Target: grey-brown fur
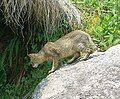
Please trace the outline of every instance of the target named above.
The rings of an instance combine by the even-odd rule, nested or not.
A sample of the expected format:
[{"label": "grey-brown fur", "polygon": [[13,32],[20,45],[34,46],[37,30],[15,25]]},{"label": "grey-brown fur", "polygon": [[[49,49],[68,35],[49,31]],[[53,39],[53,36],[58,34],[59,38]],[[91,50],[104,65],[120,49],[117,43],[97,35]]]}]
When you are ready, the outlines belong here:
[{"label": "grey-brown fur", "polygon": [[73,55],[74,55],[72,59],[67,62],[70,63],[74,61],[76,59],[80,57],[81,57],[81,53],[86,53],[86,55],[82,58],[84,59],[88,58],[90,54],[94,52],[94,51],[98,49],[97,48],[95,44],[93,42],[89,34],[88,34],[84,32],[79,30],[74,30],[76,31],[73,31],[67,34],[56,41],[54,42],[50,42],[46,43],[42,49],[37,53],[35,53],[29,54],[29,55],[31,59],[32,63],[34,63],[34,67],[43,62],[48,60],[52,60],[53,62],[52,68],[49,72],[49,73],[53,72],[57,69],[58,65],[59,59]]}]

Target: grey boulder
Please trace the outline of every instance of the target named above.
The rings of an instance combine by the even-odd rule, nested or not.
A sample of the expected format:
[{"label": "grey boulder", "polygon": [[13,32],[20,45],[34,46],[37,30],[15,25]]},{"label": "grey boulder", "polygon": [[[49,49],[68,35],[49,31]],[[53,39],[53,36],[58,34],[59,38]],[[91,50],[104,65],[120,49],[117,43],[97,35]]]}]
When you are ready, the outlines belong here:
[{"label": "grey boulder", "polygon": [[53,73],[49,74],[46,78],[41,81],[36,88],[32,96],[32,99],[120,99],[120,44],[119,44],[108,49],[107,51],[103,52],[96,52],[91,55],[90,55],[89,59],[85,61],[81,61],[73,64],[67,65],[57,70]]}]

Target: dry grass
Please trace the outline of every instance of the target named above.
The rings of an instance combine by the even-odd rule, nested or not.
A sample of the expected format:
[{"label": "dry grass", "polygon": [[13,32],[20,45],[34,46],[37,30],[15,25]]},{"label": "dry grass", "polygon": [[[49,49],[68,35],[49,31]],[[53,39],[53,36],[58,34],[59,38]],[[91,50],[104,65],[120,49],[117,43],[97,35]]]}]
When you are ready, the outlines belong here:
[{"label": "dry grass", "polygon": [[30,32],[34,33],[37,30],[42,30],[42,32],[48,33],[52,33],[58,29],[60,29],[62,26],[64,22],[63,22],[64,20],[68,23],[71,28],[77,27],[81,24],[80,19],[80,17],[78,13],[76,8],[69,2],[71,1],[65,0],[2,0],[3,10],[5,16],[6,24],[8,24],[14,32],[18,34],[18,35],[22,35],[23,39],[24,37],[24,28],[25,30],[27,26],[28,33]]}]

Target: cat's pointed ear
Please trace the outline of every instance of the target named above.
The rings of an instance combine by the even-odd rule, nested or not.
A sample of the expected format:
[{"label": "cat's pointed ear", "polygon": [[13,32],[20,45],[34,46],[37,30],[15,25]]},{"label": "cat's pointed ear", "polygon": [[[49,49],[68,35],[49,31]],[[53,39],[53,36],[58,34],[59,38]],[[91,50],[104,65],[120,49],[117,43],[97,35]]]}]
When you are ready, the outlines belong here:
[{"label": "cat's pointed ear", "polygon": [[31,58],[32,57],[36,57],[38,55],[36,54],[32,53],[34,54],[29,54],[27,55]]},{"label": "cat's pointed ear", "polygon": [[29,58],[30,57],[34,56],[32,54],[28,54]]}]

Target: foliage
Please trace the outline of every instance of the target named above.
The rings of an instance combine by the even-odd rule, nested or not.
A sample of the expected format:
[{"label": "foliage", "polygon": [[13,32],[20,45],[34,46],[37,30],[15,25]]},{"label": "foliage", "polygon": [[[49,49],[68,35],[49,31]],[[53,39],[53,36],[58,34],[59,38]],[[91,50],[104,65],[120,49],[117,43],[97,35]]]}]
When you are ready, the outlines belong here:
[{"label": "foliage", "polygon": [[[30,97],[31,94],[36,86],[41,80],[47,76],[47,72],[50,70],[51,62],[46,62],[40,65],[38,68],[34,69],[30,66],[30,61],[28,57],[27,56],[28,52],[38,52],[41,47],[48,41],[54,41],[63,35],[64,35],[63,32],[66,33],[71,30],[72,27],[68,21],[70,19],[65,19],[68,14],[65,10],[58,9],[62,12],[66,13],[64,17],[60,16],[58,12],[54,13],[54,9],[52,11],[49,5],[48,8],[44,8],[46,6],[42,6],[44,7],[32,5],[34,4],[38,4],[42,5],[43,3],[38,2],[44,0],[34,0],[34,2],[31,1],[33,0],[28,0],[24,3],[23,4],[24,0],[3,0],[5,5],[1,8],[3,10],[5,6],[4,14],[1,9],[0,12],[0,42],[3,46],[0,45],[0,50],[3,52],[0,52],[0,93],[1,99],[17,99],[25,97]],[[119,43],[120,43],[120,10],[119,12],[120,6],[120,1],[118,0],[72,0],[73,4],[77,7],[80,13],[82,20],[83,25],[82,29],[87,32],[92,36],[94,41],[98,44],[101,49],[105,50],[111,46],[115,45]],[[58,0],[60,5],[59,6],[59,7],[64,8],[64,5],[66,1],[61,3],[60,0]],[[55,4],[56,5],[52,4],[53,8],[58,8],[58,3],[54,2]],[[51,16],[47,18],[42,13],[46,11],[45,15],[49,14]],[[72,13],[73,19],[74,17],[74,11],[69,13],[70,17]],[[8,23],[13,28],[9,27],[3,23]],[[39,12],[42,7],[45,11]],[[49,4],[51,0],[49,1],[46,0]],[[56,20],[58,14],[59,18],[57,19]],[[69,4],[66,6],[69,8]],[[10,8],[12,10],[7,10]],[[14,31],[16,33],[13,33],[13,29]],[[49,31],[54,31],[55,32],[51,32]],[[7,1],[9,1],[8,5]],[[14,1],[13,3],[10,1]],[[75,23],[74,27],[76,27]],[[16,5],[21,4],[18,6]],[[53,17],[53,19],[50,18]],[[20,7],[21,9],[18,8]],[[26,20],[21,20],[24,19]],[[73,21],[72,24],[74,23]]]},{"label": "foliage", "polygon": [[119,14],[120,16],[120,9],[119,11],[120,7],[120,1],[118,0],[103,0],[105,1],[99,0],[73,0],[73,1],[81,12],[81,16],[83,17],[84,25],[83,29],[92,35],[95,42],[104,50],[105,50],[110,47],[119,43],[120,43],[120,19]]}]

